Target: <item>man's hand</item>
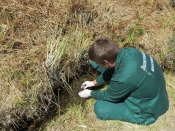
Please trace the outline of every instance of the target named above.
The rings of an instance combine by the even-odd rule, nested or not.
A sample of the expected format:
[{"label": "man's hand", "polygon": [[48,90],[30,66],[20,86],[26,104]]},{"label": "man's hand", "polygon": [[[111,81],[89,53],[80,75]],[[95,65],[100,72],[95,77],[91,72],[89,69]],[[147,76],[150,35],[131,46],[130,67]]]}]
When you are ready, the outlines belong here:
[{"label": "man's hand", "polygon": [[78,93],[79,96],[83,98],[87,98],[91,96],[90,93],[91,95],[91,90],[86,89]]},{"label": "man's hand", "polygon": [[84,82],[81,86],[81,88],[85,89],[89,87],[95,86],[96,85],[92,82],[94,81],[88,81]]}]

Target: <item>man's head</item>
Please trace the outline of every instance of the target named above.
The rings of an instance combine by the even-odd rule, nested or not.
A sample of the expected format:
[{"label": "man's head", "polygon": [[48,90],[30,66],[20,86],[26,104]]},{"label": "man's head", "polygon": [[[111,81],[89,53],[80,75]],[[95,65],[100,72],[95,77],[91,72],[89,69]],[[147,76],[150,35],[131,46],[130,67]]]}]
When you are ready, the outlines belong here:
[{"label": "man's head", "polygon": [[95,61],[96,63],[101,65],[106,68],[109,68],[114,66],[116,59],[117,56],[119,51],[119,46],[113,41],[105,37],[101,37],[103,38],[99,38],[92,43],[92,45],[91,45],[88,53],[90,60]]}]

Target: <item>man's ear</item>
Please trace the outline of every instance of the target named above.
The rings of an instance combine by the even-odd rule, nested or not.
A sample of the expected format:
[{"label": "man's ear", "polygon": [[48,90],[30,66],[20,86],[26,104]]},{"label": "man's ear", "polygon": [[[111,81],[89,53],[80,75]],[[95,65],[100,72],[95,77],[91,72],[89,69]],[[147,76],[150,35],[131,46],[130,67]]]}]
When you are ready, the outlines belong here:
[{"label": "man's ear", "polygon": [[106,65],[110,64],[109,63],[109,61],[107,60],[103,60]]}]

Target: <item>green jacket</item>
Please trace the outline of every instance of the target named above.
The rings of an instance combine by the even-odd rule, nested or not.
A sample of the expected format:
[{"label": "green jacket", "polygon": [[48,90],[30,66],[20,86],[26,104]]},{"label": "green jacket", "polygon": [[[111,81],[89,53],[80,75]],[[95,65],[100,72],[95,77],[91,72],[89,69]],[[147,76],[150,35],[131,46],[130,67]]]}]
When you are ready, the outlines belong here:
[{"label": "green jacket", "polygon": [[[113,102],[115,103],[123,100],[127,107],[130,113],[126,113],[123,117],[128,119],[132,122],[139,124],[143,124],[147,125],[152,123],[156,121],[160,115],[164,113],[168,110],[169,104],[164,76],[161,69],[155,60],[150,56],[136,49],[132,48],[124,48],[120,50],[120,51],[118,56],[116,60],[116,64],[115,69],[111,70],[107,70],[100,75],[96,80],[99,85],[100,85],[107,81],[110,81],[109,87],[105,90],[101,90],[97,91],[93,90],[91,93],[91,96],[97,99]],[[130,114],[133,116],[128,116]]]}]

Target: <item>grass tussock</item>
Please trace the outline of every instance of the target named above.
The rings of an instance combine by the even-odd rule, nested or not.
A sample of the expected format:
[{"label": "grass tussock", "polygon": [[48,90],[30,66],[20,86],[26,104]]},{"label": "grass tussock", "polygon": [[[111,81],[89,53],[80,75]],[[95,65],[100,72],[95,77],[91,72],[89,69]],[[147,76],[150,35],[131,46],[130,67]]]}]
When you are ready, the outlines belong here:
[{"label": "grass tussock", "polygon": [[[21,128],[27,126],[25,121],[39,120],[49,112],[50,108],[54,105],[58,106],[56,102],[54,93],[52,88],[59,89],[59,88],[68,89],[72,93],[74,92],[69,83],[83,72],[85,68],[89,64],[86,52],[90,43],[95,39],[101,36],[106,36],[114,40],[119,43],[121,47],[131,46],[142,50],[151,55],[156,59],[163,69],[175,70],[174,63],[175,65],[175,51],[174,47],[175,39],[175,34],[174,27],[175,23],[174,8],[171,7],[168,0],[154,1],[143,0],[135,1],[128,0],[118,1],[106,0],[102,1],[80,0],[44,0],[16,0],[10,1],[6,0],[2,0],[0,7],[0,80],[0,129],[9,129],[9,127]],[[92,108],[92,106],[86,110],[79,105],[75,105],[66,111],[70,114],[74,111],[75,116],[69,115],[64,120],[54,120],[62,125],[63,124],[70,123],[76,125],[73,130],[85,129],[90,125],[92,130],[96,129],[96,125],[91,125],[89,120],[85,120],[85,117],[92,119],[81,112],[92,113],[88,110]],[[121,130],[123,123],[118,122],[114,127]],[[106,130],[115,128],[110,126],[104,128],[100,126],[99,129]],[[47,127],[54,130],[58,128],[51,124],[52,127]],[[98,126],[98,121],[93,119],[96,123]],[[79,119],[74,120],[76,115]],[[67,131],[69,127],[64,127]]]}]

